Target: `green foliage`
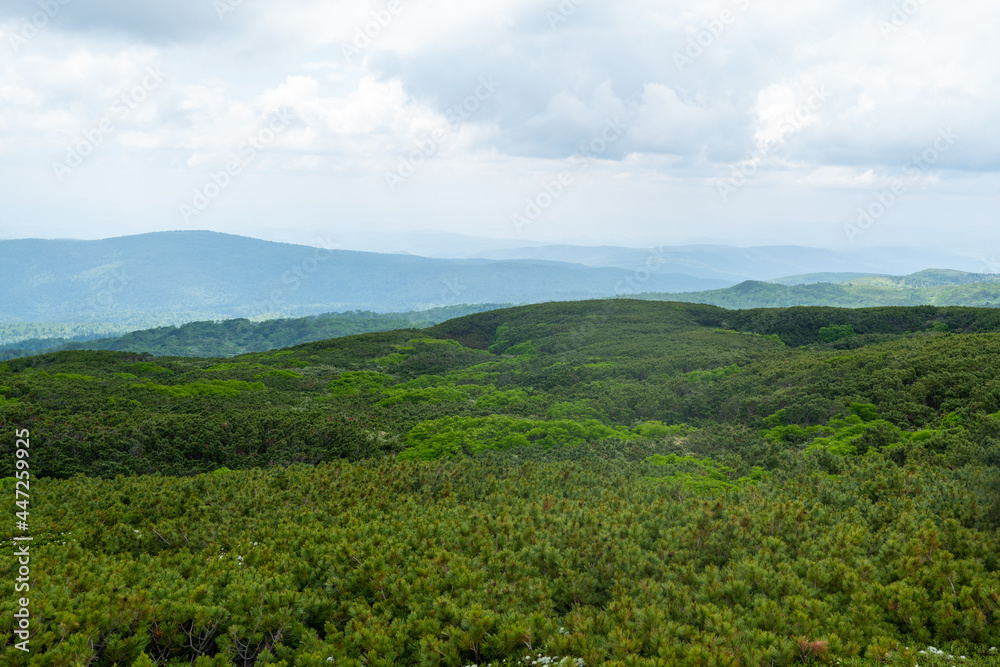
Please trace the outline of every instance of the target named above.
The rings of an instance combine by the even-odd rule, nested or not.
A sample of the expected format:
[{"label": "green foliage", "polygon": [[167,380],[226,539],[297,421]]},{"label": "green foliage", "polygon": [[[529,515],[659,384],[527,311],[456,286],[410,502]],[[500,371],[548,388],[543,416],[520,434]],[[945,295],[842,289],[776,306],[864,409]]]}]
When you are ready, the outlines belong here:
[{"label": "green foliage", "polygon": [[582,399],[575,401],[568,401],[558,402],[551,405],[546,412],[546,417],[550,419],[596,420],[603,422],[607,422],[608,418],[603,412],[593,407],[592,401],[588,399]]},{"label": "green foliage", "polygon": [[349,371],[342,374],[330,382],[328,386],[331,393],[335,396],[354,396],[379,392],[384,387],[392,383],[392,378],[382,373],[367,371]]},{"label": "green foliage", "polygon": [[529,394],[524,389],[510,389],[512,390],[492,391],[476,400],[477,407],[493,411],[506,411],[528,405],[530,400]]},{"label": "green foliage", "polygon": [[878,417],[878,409],[876,405],[869,403],[859,403],[855,402],[848,405],[851,414],[861,417],[862,421],[869,422],[876,420]]},{"label": "green foliage", "polygon": [[447,386],[433,387],[410,389],[392,389],[387,391],[388,397],[379,401],[378,405],[385,407],[401,403],[419,403],[423,402],[435,404],[444,401],[465,402],[470,400],[469,393],[456,388]]},{"label": "green foliage", "polygon": [[304,376],[300,373],[283,369],[272,369],[255,376],[261,378],[279,378],[300,379]]},{"label": "green foliage", "polygon": [[127,366],[129,372],[139,375],[150,374],[154,375],[169,374],[173,372],[152,362],[137,362]]},{"label": "green foliage", "polygon": [[262,391],[266,389],[264,383],[258,382],[249,382],[238,380],[202,380],[182,385],[160,385],[149,382],[131,385],[135,389],[145,389],[174,398],[214,396],[238,396],[241,392],[254,391]]},{"label": "green foliage", "polygon": [[665,440],[669,438],[681,438],[690,433],[694,429],[686,424],[668,425],[656,420],[652,420],[640,424],[634,428],[635,432],[644,437],[656,440]]},{"label": "green foliage", "polygon": [[663,468],[662,474],[648,479],[674,482],[679,481],[685,490],[708,495],[724,492],[737,486],[754,483],[764,478],[767,474],[762,468],[754,467],[749,476],[736,478],[736,470],[709,458],[699,458],[692,456],[680,456],[676,454],[650,456],[646,461]]},{"label": "green foliage", "polygon": [[[335,339],[231,359],[159,358],[121,352],[67,351],[10,360],[0,370],[0,432],[30,429],[35,623],[30,657],[12,648],[13,576],[0,600],[4,664],[389,665],[537,664],[545,656],[599,665],[871,665],[873,660],[943,664],[936,655],[905,653],[933,645],[985,667],[1000,638],[1000,340],[997,312],[883,309],[847,313],[816,308],[732,313],[708,306],[621,300],[531,306],[468,316],[432,327]],[[13,439],[0,440],[3,511],[15,513]],[[857,336],[819,343],[821,328],[850,324]],[[9,522],[0,547],[4,562],[15,563]],[[947,321],[953,335],[927,334],[933,321]]]},{"label": "green foliage", "polygon": [[830,343],[840,340],[853,337],[857,335],[852,325],[832,325],[820,328],[817,337],[819,342]]},{"label": "green foliage", "polygon": [[494,354],[500,354],[510,346],[509,338],[510,334],[510,325],[505,323],[497,327],[494,337],[493,343],[489,346],[488,351]]},{"label": "green foliage", "polygon": [[[901,469],[877,457],[845,458],[837,476],[824,473],[816,456],[795,455],[777,472],[741,481],[721,462],[690,456],[654,456],[650,461],[604,458],[611,450],[596,449],[583,459],[546,462],[519,458],[522,449],[451,461],[378,461],[300,465],[187,477],[162,476],[37,480],[37,526],[32,559],[48,574],[32,582],[34,621],[30,664],[173,664],[398,665],[541,664],[539,656],[563,656],[597,665],[875,664],[873,659],[893,660],[908,648],[924,663],[987,666],[1000,636],[1000,536],[975,525],[985,516],[974,491],[990,473],[986,469]],[[7,637],[2,657],[6,664],[25,664],[8,633],[16,601],[10,593],[0,599]]]},{"label": "green foliage", "polygon": [[418,424],[408,433],[405,443],[407,448],[399,458],[429,460],[438,458],[478,452],[485,449],[507,449],[532,445],[544,447],[570,447],[615,437],[626,439],[630,436],[626,429],[608,427],[596,420],[586,420],[581,422],[559,419],[543,421],[517,418],[500,415],[492,415],[485,417],[448,417]]},{"label": "green foliage", "polygon": [[512,346],[504,350],[504,354],[518,356],[527,356],[532,357],[537,355],[538,351],[536,346],[529,340]]},{"label": "green foliage", "polygon": [[739,372],[739,367],[735,364],[728,366],[715,368],[708,370],[697,370],[688,372],[683,374],[684,378],[692,382],[717,380],[734,374]]}]

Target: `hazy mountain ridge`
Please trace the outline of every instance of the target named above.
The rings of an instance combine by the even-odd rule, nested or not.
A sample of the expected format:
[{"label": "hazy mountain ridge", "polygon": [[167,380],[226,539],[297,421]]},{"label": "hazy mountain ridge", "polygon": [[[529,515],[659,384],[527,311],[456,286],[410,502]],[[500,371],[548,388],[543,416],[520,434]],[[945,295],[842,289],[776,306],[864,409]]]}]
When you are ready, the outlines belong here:
[{"label": "hazy mountain ridge", "polygon": [[878,248],[847,252],[828,249],[797,246],[763,246],[746,248],[704,244],[669,247],[627,248],[608,246],[586,246],[548,245],[484,251],[481,256],[495,259],[530,258],[574,262],[590,266],[614,266],[622,268],[632,268],[653,258],[662,265],[665,272],[682,272],[696,277],[726,279],[737,283],[747,280],[784,281],[783,275],[805,278],[802,282],[840,282],[837,278],[809,280],[810,275],[834,274],[845,278],[887,274],[908,274],[921,271],[929,266],[946,266],[952,269],[968,270],[981,268],[980,263],[949,254],[909,249]]},{"label": "hazy mountain ridge", "polygon": [[[466,303],[522,303],[610,296],[622,291],[629,273],[621,269],[532,260],[441,259],[298,246],[210,232],[163,232],[95,241],[21,240],[0,242],[0,275],[6,287],[0,305],[0,321],[71,322],[142,322],[183,313],[186,321],[248,317],[284,317],[356,310],[403,312]],[[655,270],[642,281],[642,289],[674,290],[723,288],[734,281],[707,280]]]},{"label": "hazy mountain ridge", "polygon": [[[994,283],[998,278],[947,269],[924,270],[905,276],[887,275],[886,268],[919,261],[924,255],[872,250],[851,253],[793,246],[745,248],[704,245],[639,249],[610,246],[528,246],[507,250],[485,249],[486,258],[451,259],[318,248],[210,232],[180,231],[137,235],[95,241],[26,239],[0,242],[0,275],[6,288],[0,298],[0,322],[114,325],[119,331],[241,318],[263,320],[362,310],[384,313],[418,311],[461,304],[534,303],[652,293],[654,298],[695,299],[732,308],[790,305],[837,305],[841,306],[935,304],[992,305],[998,301],[990,287],[978,291],[970,285]],[[771,280],[770,287],[738,286],[746,281]],[[38,335],[38,346],[59,335]],[[855,269],[871,267],[881,270],[861,274]],[[944,285],[969,288],[949,292]],[[793,286],[813,282],[808,290]],[[814,272],[787,275],[807,268]]]},{"label": "hazy mountain ridge", "polygon": [[1000,275],[968,273],[950,270],[930,269],[907,276],[869,276],[855,277],[838,283],[826,282],[787,284],[783,281],[794,279],[809,280],[809,275],[794,276],[770,282],[747,281],[725,289],[685,293],[654,293],[640,295],[635,298],[710,304],[730,309],[769,308],[803,306],[833,306],[851,308],[890,306],[913,306],[924,305],[949,306],[1000,307]]}]

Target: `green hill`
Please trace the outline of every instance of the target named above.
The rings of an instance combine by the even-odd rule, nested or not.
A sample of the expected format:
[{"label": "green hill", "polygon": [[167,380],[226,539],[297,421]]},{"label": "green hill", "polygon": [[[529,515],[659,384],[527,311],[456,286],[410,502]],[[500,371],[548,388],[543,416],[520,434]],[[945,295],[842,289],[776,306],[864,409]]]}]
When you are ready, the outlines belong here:
[{"label": "green hill", "polygon": [[938,286],[943,285],[964,285],[978,283],[993,283],[1000,282],[1000,274],[971,273],[947,269],[927,269],[905,276],[896,276],[877,274],[855,273],[816,273],[793,275],[767,281],[767,282],[790,286],[820,283],[847,283],[889,286],[905,288]]},{"label": "green hill", "polygon": [[[64,351],[0,362],[0,458],[6,527],[0,529],[8,595],[0,596],[4,664],[265,665],[711,665],[995,665],[1000,619],[1000,310],[953,307],[843,309],[811,307],[733,311],[702,304],[615,299],[530,305],[471,314],[428,327],[361,334],[228,358],[157,357],[133,352]],[[30,535],[31,655],[14,647],[16,536]]]},{"label": "green hill", "polygon": [[[748,281],[727,288],[697,292],[675,293],[651,293],[638,295],[634,298],[711,304],[730,309],[775,308],[798,306],[828,306],[852,308],[890,306],[916,306],[920,305],[994,307],[1000,305],[1000,275],[975,274],[946,270],[926,270],[907,276],[859,276],[855,274],[824,274],[792,276],[768,282]],[[817,277],[834,279],[838,282],[812,282]]]},{"label": "green hill", "polygon": [[[68,340],[64,338],[38,338],[18,339],[5,345],[0,344],[0,361],[29,355],[66,350],[105,350],[138,352],[162,356],[187,356],[220,357],[271,350],[312,341],[376,331],[427,327],[452,317],[502,307],[496,304],[480,304],[475,306],[461,305],[407,313],[348,312],[257,322],[241,319],[218,322],[197,322],[133,332],[110,338],[100,338],[84,335],[82,340]],[[51,333],[71,333],[86,329],[78,325],[0,325],[0,333],[12,337],[17,333],[45,331]]]}]

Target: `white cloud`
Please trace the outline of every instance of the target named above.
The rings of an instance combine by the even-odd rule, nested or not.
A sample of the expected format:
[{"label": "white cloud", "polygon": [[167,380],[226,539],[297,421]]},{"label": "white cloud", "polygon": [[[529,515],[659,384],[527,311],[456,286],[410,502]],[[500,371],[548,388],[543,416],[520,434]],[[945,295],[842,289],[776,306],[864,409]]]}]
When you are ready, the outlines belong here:
[{"label": "white cloud", "polygon": [[[121,183],[123,167],[153,201],[174,202],[178,183],[213,169],[281,107],[294,108],[295,120],[254,167],[255,193],[281,196],[291,178],[311,174],[337,192],[372,182],[370,196],[386,198],[351,210],[376,211],[385,224],[405,218],[424,228],[445,219],[502,219],[520,195],[519,185],[573,155],[611,120],[620,119],[628,131],[602,158],[602,179],[627,184],[630,201],[620,221],[634,237],[691,216],[722,227],[741,217],[801,215],[818,223],[840,216],[838,205],[804,206],[801,189],[820,191],[823,197],[863,197],[934,141],[940,128],[950,127],[962,137],[920,181],[928,197],[957,188],[986,197],[968,199],[967,219],[976,221],[1000,165],[1000,69],[1000,44],[992,34],[1000,18],[1000,5],[979,0],[919,4],[917,12],[893,18],[893,3],[850,0],[775,5],[758,0],[624,0],[613,5],[585,2],[553,24],[549,12],[561,12],[556,0],[412,0],[356,2],[317,0],[243,2],[220,20],[208,3],[183,0],[145,16],[123,0],[96,0],[87,7],[71,3],[0,68],[0,159],[16,177],[1,203],[9,216],[43,220],[74,210],[74,192],[51,180],[51,162],[107,115],[114,104],[142,81],[146,67],[161,62],[169,76],[125,117],[114,116],[115,130],[73,176],[88,184]],[[380,186],[383,173],[435,132],[447,135],[411,185],[443,193],[458,173],[472,196],[394,198]],[[720,208],[711,185],[766,148],[767,153],[735,205]],[[622,190],[590,177],[565,210],[608,211],[608,203],[597,199]],[[481,77],[492,77],[502,85],[459,123],[449,123],[449,109],[471,96]],[[0,49],[7,49],[33,2],[17,0],[0,8]],[[324,194],[297,191],[291,218],[329,209]],[[690,38],[701,38],[702,52],[680,71],[672,55],[685,48]],[[96,199],[81,210],[97,225],[117,208]],[[43,188],[33,203],[14,192],[18,181]],[[817,88],[830,92],[821,105],[808,104]],[[345,58],[344,44],[358,49],[357,57]],[[251,197],[249,186],[226,197]]]}]

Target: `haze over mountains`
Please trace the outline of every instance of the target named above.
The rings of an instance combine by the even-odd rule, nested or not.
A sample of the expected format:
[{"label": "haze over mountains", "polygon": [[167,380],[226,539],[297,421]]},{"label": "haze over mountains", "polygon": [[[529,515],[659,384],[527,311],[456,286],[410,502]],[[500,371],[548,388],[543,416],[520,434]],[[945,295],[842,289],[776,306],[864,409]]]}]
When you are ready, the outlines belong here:
[{"label": "haze over mountains", "polygon": [[780,308],[799,306],[831,306],[849,308],[932,305],[943,306],[1000,307],[1000,274],[977,274],[946,270],[926,270],[907,276],[860,276],[856,274],[819,274],[821,281],[812,274],[785,278],[770,282],[748,281],[723,289],[698,292],[666,293],[650,293],[637,296],[643,299],[688,302],[714,305],[729,309]]},{"label": "haze over mountains", "polygon": [[[911,273],[928,267],[923,262],[938,260],[962,268],[972,260],[876,250],[852,253],[792,246],[745,248],[705,245],[643,249],[604,246],[537,246],[483,249],[480,258],[439,258],[316,248],[211,232],[179,231],[154,233],[93,241],[28,239],[0,241],[0,275],[5,287],[0,303],[0,322],[112,322],[142,327],[207,319],[284,317],[356,310],[400,312],[461,304],[533,302],[582,299],[652,292],[673,295],[722,289],[749,280],[774,280],[788,284],[790,273],[801,283],[849,279],[876,273]],[[964,282],[981,282],[973,276]]]},{"label": "haze over mountains", "polygon": [[[517,303],[595,298],[629,291],[626,272],[618,268],[540,261],[500,261],[485,259],[438,259],[413,256],[326,249],[271,242],[217,233],[187,231],[154,233],[94,241],[54,240],[17,240],[0,242],[0,274],[6,287],[0,307],[0,321],[127,321],[163,323],[164,318],[180,321],[230,317],[271,317],[363,309],[381,312],[418,310],[464,303]],[[731,281],[706,279],[660,270],[641,278],[642,291],[711,289],[730,285]]]}]

